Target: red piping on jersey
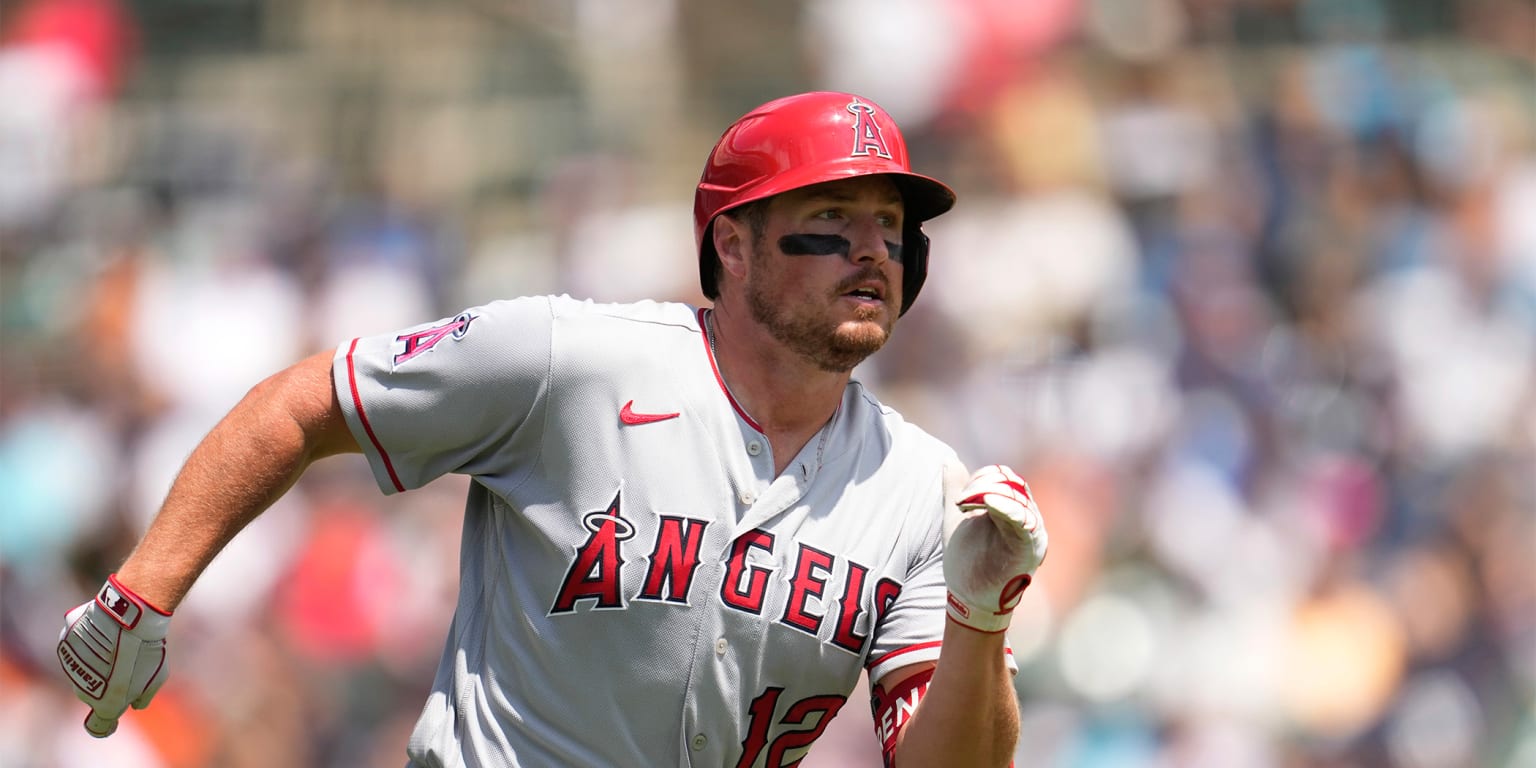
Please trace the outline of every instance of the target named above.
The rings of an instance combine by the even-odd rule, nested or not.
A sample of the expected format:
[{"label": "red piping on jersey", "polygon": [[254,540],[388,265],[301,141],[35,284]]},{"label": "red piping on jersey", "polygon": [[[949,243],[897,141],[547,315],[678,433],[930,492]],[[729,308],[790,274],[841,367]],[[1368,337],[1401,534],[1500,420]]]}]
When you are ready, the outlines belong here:
[{"label": "red piping on jersey", "polygon": [[871,669],[893,658],[907,653],[939,647],[942,643],[938,641],[917,644],[901,648],[890,652],[876,658],[871,659],[865,664],[866,669]]},{"label": "red piping on jersey", "polygon": [[348,373],[348,380],[355,409],[362,425],[371,443],[380,456],[391,481],[397,491],[404,492],[406,489],[400,481],[389,457],[373,430],[364,410],[357,384],[354,359],[354,354],[359,339],[354,338],[351,343],[346,357]]},{"label": "red piping on jersey", "polygon": [[[942,646],[940,641],[929,642],[917,644],[901,648],[869,660],[865,665],[865,669],[871,669],[895,657],[908,653]],[[1011,647],[1004,647],[1005,656],[1012,657],[1013,653]]]},{"label": "red piping on jersey", "polygon": [[705,314],[708,310],[700,307],[697,311],[697,319],[701,329],[701,338],[705,348],[706,354],[720,388],[735,411],[749,426],[760,433],[766,434],[762,427],[750,417],[732,395],[721,375],[714,354],[714,350],[710,348],[709,333]]}]

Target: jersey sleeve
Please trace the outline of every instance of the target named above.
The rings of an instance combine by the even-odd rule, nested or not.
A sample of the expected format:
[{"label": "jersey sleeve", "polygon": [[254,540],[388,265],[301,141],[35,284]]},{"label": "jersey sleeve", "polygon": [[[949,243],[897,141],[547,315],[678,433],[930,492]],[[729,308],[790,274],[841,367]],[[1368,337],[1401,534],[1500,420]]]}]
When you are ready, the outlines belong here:
[{"label": "jersey sleeve", "polygon": [[333,380],[346,421],[367,457],[379,487],[387,494],[417,488],[447,473],[514,475],[531,469],[538,450],[537,420],[548,389],[551,353],[552,305],[547,297],[529,297],[496,302],[463,311],[453,317],[390,333],[356,338],[338,345],[333,360]]},{"label": "jersey sleeve", "polygon": [[[870,681],[877,682],[887,673],[911,664],[938,660],[945,626],[947,589],[943,569],[943,543],[946,536],[947,511],[957,498],[957,490],[964,485],[966,469],[952,454],[935,474],[932,487],[909,512],[908,524],[917,534],[906,580],[889,608],[881,615],[866,668]],[[1010,647],[1007,652],[1007,663],[1011,672],[1018,672]]]},{"label": "jersey sleeve", "polygon": [[869,679],[876,682],[886,673],[909,664],[937,660],[944,627],[946,590],[942,568],[942,524],[935,497],[926,505],[932,510],[911,555],[905,580],[888,608],[881,615],[877,624],[870,655],[866,663]]}]

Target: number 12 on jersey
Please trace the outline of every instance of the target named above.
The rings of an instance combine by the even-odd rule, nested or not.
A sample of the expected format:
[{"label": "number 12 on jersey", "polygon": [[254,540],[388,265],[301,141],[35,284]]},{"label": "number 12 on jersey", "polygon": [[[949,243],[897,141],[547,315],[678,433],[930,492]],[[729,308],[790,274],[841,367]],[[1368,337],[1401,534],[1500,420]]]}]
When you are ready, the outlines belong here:
[{"label": "number 12 on jersey", "polygon": [[811,696],[791,704],[777,722],[786,726],[806,726],[781,733],[769,743],[768,736],[775,722],[780,696],[784,689],[780,687],[770,687],[752,701],[749,713],[750,723],[747,735],[742,743],[743,752],[735,768],[753,768],[766,747],[767,758],[763,765],[773,768],[784,765],[785,755],[791,751],[807,747],[819,737],[847,699],[843,695],[823,695]]}]

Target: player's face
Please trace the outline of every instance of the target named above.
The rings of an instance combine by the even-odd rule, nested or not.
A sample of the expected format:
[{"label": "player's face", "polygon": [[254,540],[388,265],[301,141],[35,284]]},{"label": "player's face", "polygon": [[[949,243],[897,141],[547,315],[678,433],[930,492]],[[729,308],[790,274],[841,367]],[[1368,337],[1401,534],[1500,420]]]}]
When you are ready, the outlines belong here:
[{"label": "player's face", "polygon": [[753,240],[745,293],[752,316],[777,339],[824,370],[847,372],[886,343],[901,309],[903,269],[900,260],[903,208],[898,189],[890,179],[878,175],[824,183],[778,195],[769,202],[761,237]]}]

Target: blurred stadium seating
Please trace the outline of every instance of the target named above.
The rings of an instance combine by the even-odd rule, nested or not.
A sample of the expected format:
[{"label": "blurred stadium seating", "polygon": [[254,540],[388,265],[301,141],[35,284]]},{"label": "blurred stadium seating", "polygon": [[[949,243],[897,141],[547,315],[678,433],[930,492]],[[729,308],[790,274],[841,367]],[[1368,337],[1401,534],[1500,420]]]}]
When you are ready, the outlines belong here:
[{"label": "blurred stadium seating", "polygon": [[[1015,764],[1067,768],[1447,768],[1536,766],[1536,4],[1528,0],[568,0],[6,0],[0,9],[0,758],[5,766],[398,766],[433,673],[453,601],[463,478],[384,498],[359,460],[327,459],[217,560],[177,614],[171,680],[149,710],[130,713],[109,743],[89,739],[53,655],[60,618],[127,554],[193,443],[256,381],[305,354],[501,297],[558,291],[601,300],[699,300],[688,209],[703,156],[725,125],[748,107],[794,90],[845,88],[887,105],[904,124],[917,166],[958,189],[959,207],[928,227],[935,243],[930,283],[888,348],[858,371],[885,400],[977,462],[1010,462],[1031,480],[1052,532],[1052,553],[1012,632],[1024,726]],[[860,691],[802,765],[878,766]]]}]

